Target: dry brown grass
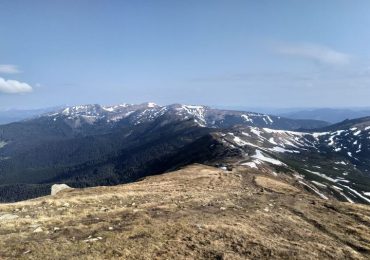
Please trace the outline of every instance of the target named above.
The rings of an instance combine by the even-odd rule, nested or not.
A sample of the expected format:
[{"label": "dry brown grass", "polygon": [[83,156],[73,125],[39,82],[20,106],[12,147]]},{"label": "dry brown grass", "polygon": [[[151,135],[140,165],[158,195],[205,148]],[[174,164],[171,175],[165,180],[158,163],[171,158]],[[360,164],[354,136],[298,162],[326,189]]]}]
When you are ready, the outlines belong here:
[{"label": "dry brown grass", "polygon": [[[22,258],[27,259],[252,259],[260,258],[305,259],[365,259],[370,257],[370,207],[322,200],[303,191],[282,179],[250,172],[244,169],[236,169],[232,172],[224,172],[215,168],[199,165],[192,165],[181,170],[162,175],[150,177],[140,182],[112,187],[99,187],[80,190],[69,190],[56,195],[18,203],[0,205],[0,213],[16,214],[19,218],[0,223],[0,259]],[[33,232],[41,226],[42,232]]]}]

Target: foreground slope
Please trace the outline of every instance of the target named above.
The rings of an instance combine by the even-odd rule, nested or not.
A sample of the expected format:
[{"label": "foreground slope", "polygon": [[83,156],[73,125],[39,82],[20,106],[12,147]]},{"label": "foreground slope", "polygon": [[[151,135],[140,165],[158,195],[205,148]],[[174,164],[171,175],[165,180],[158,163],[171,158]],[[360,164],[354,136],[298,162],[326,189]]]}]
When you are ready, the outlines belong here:
[{"label": "foreground slope", "polygon": [[207,166],[196,164],[174,172],[147,178],[135,183],[111,187],[100,187],[64,191],[56,195],[18,203],[0,205],[0,259],[24,258],[29,259],[94,259],[111,258],[134,259],[248,259],[258,258],[335,259],[365,259],[370,257],[370,206],[332,201],[326,201],[305,191],[295,179],[283,174],[276,176],[243,167],[236,167],[230,172]]}]

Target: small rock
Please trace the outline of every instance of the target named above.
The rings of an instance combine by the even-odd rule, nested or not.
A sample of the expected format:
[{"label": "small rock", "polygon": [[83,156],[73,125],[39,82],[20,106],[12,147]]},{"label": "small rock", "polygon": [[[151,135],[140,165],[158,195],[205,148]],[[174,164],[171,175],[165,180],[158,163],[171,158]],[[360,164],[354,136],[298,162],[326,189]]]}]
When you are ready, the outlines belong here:
[{"label": "small rock", "polygon": [[226,208],[224,207],[220,207],[220,210],[226,210]]},{"label": "small rock", "polygon": [[63,204],[63,207],[70,207],[70,204],[67,202]]},{"label": "small rock", "polygon": [[32,224],[28,227],[33,228],[35,228],[33,229],[40,227],[40,224]]},{"label": "small rock", "polygon": [[195,227],[200,230],[203,229],[203,225],[201,224],[195,224]]},{"label": "small rock", "polygon": [[43,229],[40,227],[37,228],[32,232],[37,233],[43,232]]},{"label": "small rock", "polygon": [[67,189],[72,189],[72,188],[65,184],[54,184],[53,186],[52,184],[51,191],[51,195],[55,195],[61,191]]},{"label": "small rock", "polygon": [[5,214],[0,216],[0,221],[6,221],[13,220],[18,218],[18,216],[14,214]]},{"label": "small rock", "polygon": [[107,229],[112,230],[113,230],[113,227],[110,227]]},{"label": "small rock", "polygon": [[55,231],[59,231],[61,229],[58,227],[54,227],[53,231],[54,230]]},{"label": "small rock", "polygon": [[88,239],[84,240],[84,242],[93,242],[98,241],[104,239],[101,237],[92,238],[92,236],[89,236]]},{"label": "small rock", "polygon": [[267,206],[264,210],[265,212],[269,212],[269,208]]}]

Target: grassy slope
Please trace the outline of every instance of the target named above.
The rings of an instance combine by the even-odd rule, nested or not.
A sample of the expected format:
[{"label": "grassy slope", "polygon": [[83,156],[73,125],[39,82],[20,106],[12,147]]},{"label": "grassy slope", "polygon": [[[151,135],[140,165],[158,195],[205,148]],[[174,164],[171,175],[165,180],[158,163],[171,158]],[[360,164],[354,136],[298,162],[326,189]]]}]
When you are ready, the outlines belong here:
[{"label": "grassy slope", "polygon": [[282,175],[279,179],[250,170],[238,168],[230,172],[224,172],[214,168],[201,165],[192,165],[181,170],[157,176],[150,177],[140,182],[112,187],[98,187],[86,189],[66,191],[56,195],[13,204],[0,204],[0,214],[8,213],[18,215],[18,219],[0,222],[0,259],[24,258],[29,259],[103,259],[117,258],[126,259],[245,259],[261,258],[336,259],[364,259],[370,257],[370,206],[354,205],[333,201],[324,201],[302,190],[289,177]]}]

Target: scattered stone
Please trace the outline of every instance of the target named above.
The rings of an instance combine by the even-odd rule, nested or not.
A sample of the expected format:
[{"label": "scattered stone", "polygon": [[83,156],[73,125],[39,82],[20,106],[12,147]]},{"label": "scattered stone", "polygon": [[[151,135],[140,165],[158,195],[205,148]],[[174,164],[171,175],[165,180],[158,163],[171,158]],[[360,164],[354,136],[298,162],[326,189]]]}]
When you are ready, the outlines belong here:
[{"label": "scattered stone", "polygon": [[70,204],[67,202],[63,204],[63,207],[70,207]]},{"label": "scattered stone", "polygon": [[31,250],[28,250],[23,253],[23,254],[27,254],[31,253]]},{"label": "scattered stone", "polygon": [[54,232],[61,230],[60,229],[59,227],[54,227],[53,231],[54,229]]},{"label": "scattered stone", "polygon": [[226,208],[224,207],[220,207],[220,210],[226,210]]},{"label": "scattered stone", "polygon": [[4,214],[0,216],[0,221],[6,221],[13,220],[18,218],[20,217],[14,214]]},{"label": "scattered stone", "polygon": [[264,208],[265,213],[266,212],[269,212],[270,211],[268,207]]},{"label": "scattered stone", "polygon": [[110,227],[107,229],[112,230],[113,230],[113,227]]},{"label": "scattered stone", "polygon": [[29,227],[34,229],[40,227],[40,224],[31,224]]},{"label": "scattered stone", "polygon": [[203,229],[204,225],[200,224],[195,224],[195,227],[200,230]]},{"label": "scattered stone", "polygon": [[88,239],[82,241],[87,242],[93,242],[98,241],[104,239],[102,237],[98,237],[94,238],[91,236],[89,236]]},{"label": "scattered stone", "polygon": [[43,229],[40,227],[37,228],[32,232],[37,233],[43,232]]},{"label": "scattered stone", "polygon": [[61,191],[67,189],[72,189],[72,188],[65,184],[54,184],[53,186],[52,184],[51,191],[51,195],[55,195]]}]

